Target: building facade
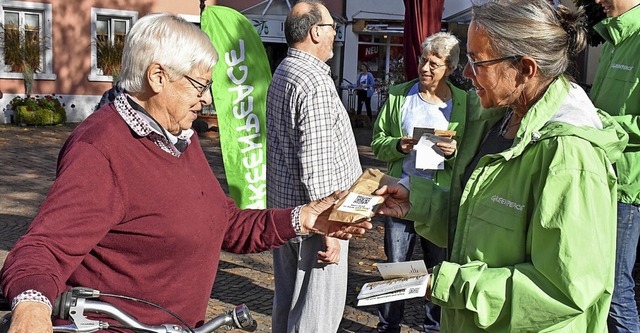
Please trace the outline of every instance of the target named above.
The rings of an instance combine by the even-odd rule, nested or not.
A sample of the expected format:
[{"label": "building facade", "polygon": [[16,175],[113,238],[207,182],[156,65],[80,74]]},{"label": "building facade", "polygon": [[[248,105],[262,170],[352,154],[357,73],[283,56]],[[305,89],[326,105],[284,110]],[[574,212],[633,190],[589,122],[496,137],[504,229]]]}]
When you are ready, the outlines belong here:
[{"label": "building facade", "polygon": [[[200,4],[199,0],[180,1],[166,0],[24,0],[18,1],[0,0],[0,22],[2,29],[0,43],[0,123],[10,123],[13,116],[11,108],[7,106],[13,97],[25,95],[25,81],[19,68],[12,66],[10,55],[13,49],[6,49],[8,32],[15,31],[23,43],[31,42],[37,45],[34,57],[39,58],[39,68],[35,69],[30,95],[55,95],[62,98],[67,112],[67,122],[79,122],[93,112],[103,92],[111,87],[115,73],[111,73],[106,56],[102,57],[99,53],[101,45],[120,43],[137,19],[151,12],[169,12],[183,15],[186,19],[195,23],[199,23]],[[214,5],[216,0],[207,0],[205,5]]]},{"label": "building facade", "polygon": [[[199,24],[200,3],[207,5],[221,5],[233,8],[244,14],[254,25],[264,44],[273,71],[286,55],[287,47],[284,35],[284,23],[287,13],[297,0],[190,0],[186,3],[169,0],[68,0],[64,1],[46,0],[1,0],[0,5],[0,23],[4,29],[0,32],[4,36],[5,29],[19,30],[23,36],[32,36],[40,43],[39,66],[34,73],[31,96],[55,95],[63,99],[69,122],[80,122],[93,112],[103,92],[111,87],[113,81],[117,79],[117,73],[113,73],[101,53],[101,45],[121,43],[129,29],[140,17],[153,12],[169,12],[181,15],[189,21]],[[0,123],[12,123],[13,111],[9,104],[12,98],[26,95],[25,80],[21,69],[11,66],[4,43],[0,41]],[[326,0],[325,4],[339,24],[334,47],[335,55],[330,62],[335,83],[339,86],[342,81],[345,58],[345,37],[351,29],[350,23],[345,18],[346,0]],[[401,4],[403,0],[392,0],[396,2]],[[350,63],[352,57],[346,57]]]},{"label": "building facade", "polygon": [[[111,69],[108,52],[102,46],[122,43],[125,35],[138,18],[153,12],[169,12],[181,15],[194,24],[199,24],[200,5],[221,5],[233,8],[244,14],[254,25],[264,44],[272,71],[286,55],[287,47],[284,35],[284,20],[295,0],[188,0],[184,1],[164,0],[0,0],[0,33],[3,37],[0,41],[0,123],[12,122],[13,113],[9,104],[12,98],[25,95],[25,81],[21,68],[12,65],[6,38],[8,31],[18,32],[22,42],[29,41],[38,44],[36,56],[39,66],[35,71],[31,95],[55,95],[62,98],[66,108],[68,122],[80,122],[93,112],[103,92],[110,88],[118,73]],[[376,80],[372,104],[375,113],[381,107],[388,85],[402,80],[404,7],[404,0],[324,0],[325,4],[338,24],[334,47],[334,58],[329,62],[335,83],[348,110],[355,108],[355,96],[349,86],[357,81],[360,64],[367,64]],[[444,0],[443,29],[451,31],[459,37],[464,52],[466,42],[466,32],[471,14],[469,1]],[[592,81],[599,54],[598,49],[590,49],[585,55],[583,61],[584,82]]]}]

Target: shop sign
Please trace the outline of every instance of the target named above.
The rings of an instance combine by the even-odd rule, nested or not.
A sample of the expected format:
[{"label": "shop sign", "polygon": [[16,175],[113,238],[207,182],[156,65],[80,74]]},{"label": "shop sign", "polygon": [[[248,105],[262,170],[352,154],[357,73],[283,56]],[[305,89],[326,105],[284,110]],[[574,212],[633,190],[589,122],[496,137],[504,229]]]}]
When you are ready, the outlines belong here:
[{"label": "shop sign", "polygon": [[377,45],[363,45],[361,44],[359,48],[359,56],[358,58],[362,60],[377,59],[379,55],[379,46]]}]

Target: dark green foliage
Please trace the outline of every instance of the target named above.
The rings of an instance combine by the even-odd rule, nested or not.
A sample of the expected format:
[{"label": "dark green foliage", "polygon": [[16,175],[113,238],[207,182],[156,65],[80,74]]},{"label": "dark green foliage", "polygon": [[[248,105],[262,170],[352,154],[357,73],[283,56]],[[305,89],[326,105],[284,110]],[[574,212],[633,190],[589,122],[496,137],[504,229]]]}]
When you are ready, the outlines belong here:
[{"label": "dark green foliage", "polygon": [[107,40],[101,39],[96,39],[97,52],[97,56],[98,68],[102,69],[104,75],[116,75],[120,72],[121,62],[122,55],[124,47],[124,40],[116,40],[115,42],[111,42]]}]

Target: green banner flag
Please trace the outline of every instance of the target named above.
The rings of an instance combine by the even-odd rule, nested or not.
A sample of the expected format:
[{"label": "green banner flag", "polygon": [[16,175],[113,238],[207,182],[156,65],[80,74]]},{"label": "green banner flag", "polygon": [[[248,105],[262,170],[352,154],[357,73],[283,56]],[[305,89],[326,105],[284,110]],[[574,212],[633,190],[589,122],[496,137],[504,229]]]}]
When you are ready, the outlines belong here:
[{"label": "green banner flag", "polygon": [[220,141],[230,195],[240,208],[252,208],[257,209],[266,207],[266,96],[271,77],[269,62],[262,42],[254,27],[247,18],[235,10],[224,6],[208,6],[201,15],[201,28],[210,38],[219,55],[219,62],[214,66],[212,92],[220,130]]}]

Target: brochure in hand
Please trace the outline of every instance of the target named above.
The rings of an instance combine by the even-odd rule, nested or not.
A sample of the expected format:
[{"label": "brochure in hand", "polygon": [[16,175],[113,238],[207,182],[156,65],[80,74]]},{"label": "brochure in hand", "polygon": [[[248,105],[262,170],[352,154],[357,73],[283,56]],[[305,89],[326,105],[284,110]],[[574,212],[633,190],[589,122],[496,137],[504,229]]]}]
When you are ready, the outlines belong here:
[{"label": "brochure in hand", "polygon": [[429,274],[423,260],[393,263],[379,263],[378,268],[383,278],[383,281],[372,282],[364,284],[358,296],[358,306],[363,306],[384,303],[388,302],[425,296],[429,279]]},{"label": "brochure in hand", "polygon": [[419,142],[413,147],[416,152],[416,169],[431,170],[440,170],[444,169],[444,163],[445,159],[442,151],[434,145],[439,142],[452,142],[451,137],[457,132],[449,130],[441,130],[430,128],[415,127],[413,131],[413,139]]}]

